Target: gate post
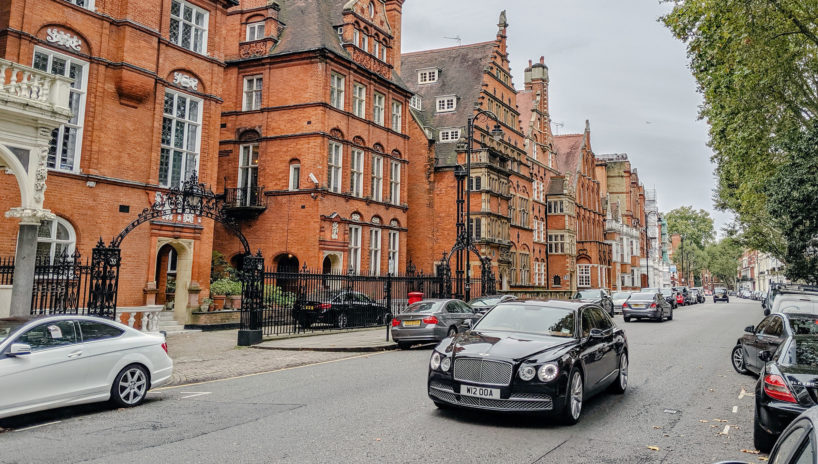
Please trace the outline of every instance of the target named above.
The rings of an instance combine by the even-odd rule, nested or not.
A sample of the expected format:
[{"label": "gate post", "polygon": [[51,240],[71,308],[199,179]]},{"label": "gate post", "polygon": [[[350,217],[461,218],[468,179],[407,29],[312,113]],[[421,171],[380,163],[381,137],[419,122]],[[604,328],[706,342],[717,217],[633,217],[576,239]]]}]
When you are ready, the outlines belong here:
[{"label": "gate post", "polygon": [[112,319],[116,318],[118,282],[121,259],[121,253],[119,247],[113,244],[107,248],[101,238],[92,252],[90,276],[90,289],[87,307],[87,314]]},{"label": "gate post", "polygon": [[237,343],[238,346],[250,346],[262,342],[262,326],[264,275],[264,259],[260,250],[255,257],[249,254],[244,257],[243,266],[241,271],[242,293],[241,320]]}]

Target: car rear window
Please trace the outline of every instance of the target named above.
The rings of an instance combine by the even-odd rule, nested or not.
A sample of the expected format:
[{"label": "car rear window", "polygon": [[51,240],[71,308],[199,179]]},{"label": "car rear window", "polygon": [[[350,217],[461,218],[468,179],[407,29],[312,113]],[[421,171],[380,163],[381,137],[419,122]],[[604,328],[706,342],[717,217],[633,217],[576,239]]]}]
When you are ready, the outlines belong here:
[{"label": "car rear window", "polygon": [[104,323],[80,320],[79,323],[83,341],[86,342],[118,337],[125,331]]},{"label": "car rear window", "polygon": [[440,304],[439,302],[417,302],[407,307],[405,313],[428,313],[435,312]]},{"label": "car rear window", "polygon": [[808,336],[806,337],[797,337],[791,345],[785,360],[787,364],[793,365],[814,367],[818,367],[818,338]]},{"label": "car rear window", "polygon": [[469,303],[472,306],[493,306],[499,303],[502,297],[484,297],[471,300]]},{"label": "car rear window", "polygon": [[789,323],[790,327],[795,335],[818,335],[818,315],[810,315],[810,317],[789,317]]},{"label": "car rear window", "polygon": [[620,299],[627,298],[632,294],[629,292],[620,292],[613,294],[612,298],[615,299]]},{"label": "car rear window", "polygon": [[652,293],[635,293],[631,295],[630,299],[635,300],[652,300],[656,294]]}]

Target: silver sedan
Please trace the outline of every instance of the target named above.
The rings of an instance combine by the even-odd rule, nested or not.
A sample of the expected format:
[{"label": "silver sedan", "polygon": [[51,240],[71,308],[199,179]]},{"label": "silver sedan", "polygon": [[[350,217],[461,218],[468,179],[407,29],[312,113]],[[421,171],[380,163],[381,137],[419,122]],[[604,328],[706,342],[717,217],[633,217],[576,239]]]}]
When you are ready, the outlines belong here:
[{"label": "silver sedan", "polygon": [[437,342],[468,329],[479,317],[470,306],[461,300],[449,299],[429,299],[411,304],[404,312],[395,316],[392,321],[391,332],[392,337],[401,349],[407,349],[413,344],[427,342]]}]

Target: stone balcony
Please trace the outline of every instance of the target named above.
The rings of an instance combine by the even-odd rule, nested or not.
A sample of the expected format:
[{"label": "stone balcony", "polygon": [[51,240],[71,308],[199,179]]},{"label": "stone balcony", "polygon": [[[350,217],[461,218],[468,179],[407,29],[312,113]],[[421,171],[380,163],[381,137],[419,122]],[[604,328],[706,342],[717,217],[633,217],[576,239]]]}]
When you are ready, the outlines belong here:
[{"label": "stone balcony", "polygon": [[2,102],[3,110],[31,118],[53,120],[55,115],[61,116],[67,119],[71,117],[69,106],[70,87],[72,80],[62,76],[57,76],[6,60],[0,58],[0,102]]}]

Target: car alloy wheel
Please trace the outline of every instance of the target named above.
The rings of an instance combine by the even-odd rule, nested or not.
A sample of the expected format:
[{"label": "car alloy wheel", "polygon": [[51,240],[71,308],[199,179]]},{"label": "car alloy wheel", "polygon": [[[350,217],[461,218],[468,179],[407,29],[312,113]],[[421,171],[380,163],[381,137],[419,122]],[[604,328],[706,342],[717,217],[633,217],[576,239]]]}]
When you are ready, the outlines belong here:
[{"label": "car alloy wheel", "polygon": [[339,328],[346,328],[348,325],[348,319],[346,313],[341,312],[343,313],[339,313],[336,319],[336,326]]},{"label": "car alloy wheel", "polygon": [[112,399],[119,405],[125,407],[130,407],[138,405],[145,399],[148,388],[147,374],[144,368],[138,365],[130,365],[123,369],[117,376],[112,387]]},{"label": "car alloy wheel", "polygon": [[583,384],[582,377],[579,371],[574,371],[571,380],[569,402],[570,413],[571,419],[575,422],[579,420],[582,411],[583,395]]},{"label": "car alloy wheel", "polygon": [[618,394],[622,394],[626,391],[628,383],[628,357],[627,352],[623,351],[620,356],[619,361],[619,369],[618,376],[615,382],[611,384],[609,388],[612,392]]},{"label": "car alloy wheel", "polygon": [[741,374],[748,374],[745,363],[744,351],[741,345],[738,345],[733,349],[731,357],[733,366],[736,371]]}]

